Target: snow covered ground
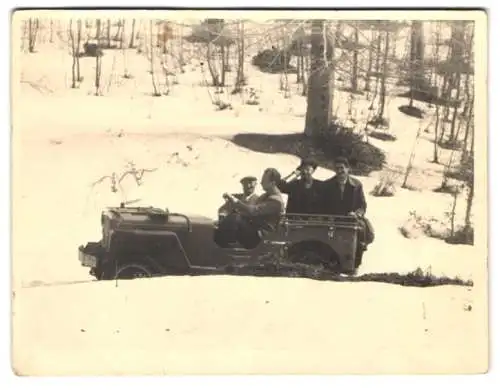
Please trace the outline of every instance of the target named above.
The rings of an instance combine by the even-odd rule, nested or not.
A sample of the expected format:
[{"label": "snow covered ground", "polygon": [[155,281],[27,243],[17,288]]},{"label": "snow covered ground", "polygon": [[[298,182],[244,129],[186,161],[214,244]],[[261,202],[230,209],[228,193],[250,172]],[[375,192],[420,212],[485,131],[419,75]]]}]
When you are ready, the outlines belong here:
[{"label": "snow covered ground", "polygon": [[[187,66],[168,96],[151,97],[151,77],[146,57],[127,50],[127,68],[134,78],[123,79],[123,52],[109,50],[103,59],[104,96],[93,96],[94,58],[81,59],[83,81],[79,89],[70,89],[71,59],[66,50],[41,44],[36,54],[20,54],[13,76],[22,80],[14,94],[13,143],[13,255],[14,365],[21,374],[101,374],[106,373],[273,372],[406,372],[417,369],[425,372],[480,371],[486,369],[485,260],[477,246],[449,245],[440,240],[424,237],[405,239],[398,230],[412,211],[446,221],[445,213],[451,210],[452,196],[431,191],[440,184],[443,165],[432,164],[431,133],[419,140],[410,185],[417,190],[399,189],[393,198],[377,198],[369,195],[381,172],[361,177],[368,199],[368,215],[376,229],[376,239],[365,256],[359,272],[409,272],[418,268],[431,269],[433,274],[474,280],[475,287],[411,288],[373,283],[342,283],[242,277],[169,277],[152,280],[74,284],[92,279],[77,261],[77,246],[100,236],[99,214],[102,208],[125,200],[140,199],[139,203],[214,217],[223,192],[238,190],[241,175],[258,175],[271,165],[287,175],[299,162],[294,155],[257,153],[231,142],[231,135],[246,133],[286,134],[303,131],[306,100],[297,93],[285,100],[279,91],[279,75],[267,75],[247,66],[249,85],[261,90],[261,106],[247,106],[239,95],[225,94],[234,110],[215,111],[197,66]],[[424,123],[398,112],[405,99],[393,98],[389,102],[390,131],[398,137],[395,143],[369,139],[387,152],[387,169],[401,171],[405,169],[418,128]],[[91,187],[100,177],[123,171],[130,160],[139,168],[158,168],[155,172],[145,173],[143,186],[138,187],[132,179],[123,182],[124,193],[112,194],[108,181]],[[460,198],[457,219],[463,218],[465,200]],[[333,173],[320,167],[317,178],[327,178]],[[336,104],[347,100],[347,93],[336,92]],[[62,282],[74,283],[69,285],[39,286]],[[440,159],[448,161],[444,151]]]}]

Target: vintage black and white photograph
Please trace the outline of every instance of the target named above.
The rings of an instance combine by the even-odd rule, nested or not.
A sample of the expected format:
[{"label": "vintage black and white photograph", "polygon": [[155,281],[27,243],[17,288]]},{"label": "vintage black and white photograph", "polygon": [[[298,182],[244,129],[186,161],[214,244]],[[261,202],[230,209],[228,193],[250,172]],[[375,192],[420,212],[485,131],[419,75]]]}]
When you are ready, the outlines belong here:
[{"label": "vintage black and white photograph", "polygon": [[12,366],[18,376],[234,374],[458,374],[487,372],[489,364],[487,218],[487,14],[482,11],[275,11],[131,10],[25,10],[12,13]]}]

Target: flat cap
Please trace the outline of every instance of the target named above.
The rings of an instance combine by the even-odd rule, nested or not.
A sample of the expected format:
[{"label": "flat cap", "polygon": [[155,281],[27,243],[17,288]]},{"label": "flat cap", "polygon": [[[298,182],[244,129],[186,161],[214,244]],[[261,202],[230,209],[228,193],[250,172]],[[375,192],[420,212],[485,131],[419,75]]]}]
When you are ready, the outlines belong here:
[{"label": "flat cap", "polygon": [[243,177],[240,181],[241,184],[245,183],[257,181],[257,178],[253,176],[247,176]]}]

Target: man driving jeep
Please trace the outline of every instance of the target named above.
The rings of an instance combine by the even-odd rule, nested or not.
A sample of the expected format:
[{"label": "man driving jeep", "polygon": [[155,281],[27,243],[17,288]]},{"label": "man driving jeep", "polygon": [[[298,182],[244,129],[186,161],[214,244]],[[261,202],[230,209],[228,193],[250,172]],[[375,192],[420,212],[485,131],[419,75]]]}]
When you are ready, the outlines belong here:
[{"label": "man driving jeep", "polygon": [[277,186],[282,177],[277,170],[273,168],[267,168],[262,175],[261,184],[265,193],[258,197],[254,204],[249,204],[232,195],[226,193],[222,196],[230,203],[232,209],[235,211],[222,220],[218,228],[215,232],[214,239],[217,244],[222,247],[228,247],[232,242],[237,242],[245,248],[250,249],[256,247],[259,243],[263,234],[268,231],[273,231],[277,226],[284,209],[284,204],[282,196]]},{"label": "man driving jeep", "polygon": [[[245,203],[250,204],[255,204],[259,196],[255,192],[257,182],[257,178],[252,176],[246,176],[241,179],[240,182],[242,186],[243,192],[237,194],[233,194],[234,197]],[[234,211],[230,202],[227,199],[226,202],[220,207],[218,211],[219,219],[223,218]]]}]

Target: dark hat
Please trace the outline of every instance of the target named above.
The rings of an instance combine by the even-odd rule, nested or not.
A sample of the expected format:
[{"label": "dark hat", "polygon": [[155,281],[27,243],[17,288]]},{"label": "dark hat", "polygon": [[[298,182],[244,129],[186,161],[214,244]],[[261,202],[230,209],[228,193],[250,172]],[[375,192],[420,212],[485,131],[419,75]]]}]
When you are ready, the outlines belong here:
[{"label": "dark hat", "polygon": [[241,185],[242,184],[250,182],[256,182],[257,180],[257,178],[252,176],[245,176],[247,177],[243,177],[240,181]]},{"label": "dark hat", "polygon": [[302,159],[298,169],[301,169],[307,166],[311,166],[314,170],[315,169],[319,166],[318,165],[313,159],[309,158],[306,158]]},{"label": "dark hat", "polygon": [[340,156],[338,157],[336,157],[334,161],[335,164],[343,164],[348,167],[349,167],[349,162],[347,158]]}]

